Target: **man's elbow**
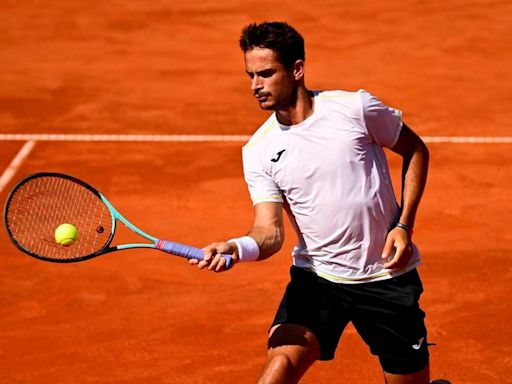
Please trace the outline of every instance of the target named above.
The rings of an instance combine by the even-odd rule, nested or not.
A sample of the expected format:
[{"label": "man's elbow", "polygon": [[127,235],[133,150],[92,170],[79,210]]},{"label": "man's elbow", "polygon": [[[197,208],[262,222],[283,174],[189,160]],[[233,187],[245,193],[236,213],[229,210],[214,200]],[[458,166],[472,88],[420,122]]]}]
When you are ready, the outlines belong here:
[{"label": "man's elbow", "polygon": [[430,153],[428,148],[427,146],[421,138],[420,138],[418,143],[417,146],[417,150],[416,148],[417,153],[419,153],[423,160],[425,164],[428,164],[429,162]]}]

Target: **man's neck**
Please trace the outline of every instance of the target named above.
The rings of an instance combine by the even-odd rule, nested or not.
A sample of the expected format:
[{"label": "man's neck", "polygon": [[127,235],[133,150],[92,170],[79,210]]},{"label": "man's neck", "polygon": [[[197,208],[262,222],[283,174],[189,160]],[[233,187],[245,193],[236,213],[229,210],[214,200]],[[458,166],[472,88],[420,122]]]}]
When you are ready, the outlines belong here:
[{"label": "man's neck", "polygon": [[293,105],[286,108],[276,110],[276,115],[278,120],[281,124],[290,126],[298,124],[302,122],[312,114],[314,106],[313,101],[313,93],[306,89],[301,87],[298,91],[296,101]]}]

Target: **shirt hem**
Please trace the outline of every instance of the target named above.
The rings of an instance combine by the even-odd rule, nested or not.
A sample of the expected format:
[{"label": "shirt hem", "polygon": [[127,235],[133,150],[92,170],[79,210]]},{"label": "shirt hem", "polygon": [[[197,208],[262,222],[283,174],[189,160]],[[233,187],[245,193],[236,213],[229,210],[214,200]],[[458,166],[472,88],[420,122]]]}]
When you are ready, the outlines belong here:
[{"label": "shirt hem", "polygon": [[342,284],[359,284],[380,281],[390,279],[404,274],[416,268],[422,263],[418,260],[405,268],[395,269],[385,269],[377,273],[365,276],[343,276],[325,272],[318,269],[311,265],[298,265],[294,262],[295,266],[309,271],[331,282]]}]

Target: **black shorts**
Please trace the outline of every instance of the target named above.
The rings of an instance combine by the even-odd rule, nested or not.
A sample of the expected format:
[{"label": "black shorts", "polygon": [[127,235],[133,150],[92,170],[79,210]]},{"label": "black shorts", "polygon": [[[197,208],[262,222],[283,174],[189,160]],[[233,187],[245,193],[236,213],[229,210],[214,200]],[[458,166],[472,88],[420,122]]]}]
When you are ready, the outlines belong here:
[{"label": "black shorts", "polygon": [[389,373],[400,374],[409,374],[421,370],[428,364],[429,356],[427,345],[427,332],[424,323],[425,314],[420,308],[418,302],[423,289],[418,273],[414,270],[397,277],[381,281],[357,284],[340,284],[331,282],[309,271],[292,266],[290,271],[291,279],[277,312],[272,326],[279,324],[295,324],[305,326],[313,332],[319,341],[321,350],[320,360],[332,360],[343,329],[351,321],[356,329],[370,349],[372,354],[377,355],[384,370]]}]

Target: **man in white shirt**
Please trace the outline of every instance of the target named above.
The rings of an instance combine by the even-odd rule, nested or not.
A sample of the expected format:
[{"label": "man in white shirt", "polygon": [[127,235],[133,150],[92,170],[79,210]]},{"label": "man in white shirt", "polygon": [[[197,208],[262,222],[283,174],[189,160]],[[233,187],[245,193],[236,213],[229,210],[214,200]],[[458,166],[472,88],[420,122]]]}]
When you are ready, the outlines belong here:
[{"label": "man in white shirt", "polygon": [[[419,263],[419,253],[411,240],[415,216],[426,181],[428,165],[428,150],[420,138],[402,121],[400,112],[383,104],[364,89],[357,92],[334,91],[312,92],[306,88],[304,80],[305,57],[303,37],[288,24],[275,22],[248,25],[244,28],[240,42],[253,93],[262,109],[275,111],[243,148],[244,174],[254,206],[254,224],[247,235],[225,242],[213,243],[206,247],[204,261],[191,263],[217,272],[225,270],[224,252],[232,255],[233,263],[266,259],[281,249],[284,236],[282,209],[286,212],[297,236],[297,245],[293,253],[294,264],[291,268],[291,278],[269,333],[267,361],[258,383],[296,383],[315,361],[332,359],[343,329],[351,321],[374,355],[378,356],[388,384],[427,384],[429,380],[429,359],[424,314],[418,303],[422,288],[416,267]],[[397,205],[383,147],[387,147],[403,157],[402,203]]]}]

